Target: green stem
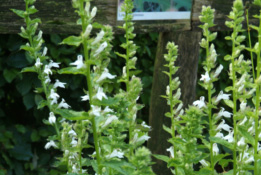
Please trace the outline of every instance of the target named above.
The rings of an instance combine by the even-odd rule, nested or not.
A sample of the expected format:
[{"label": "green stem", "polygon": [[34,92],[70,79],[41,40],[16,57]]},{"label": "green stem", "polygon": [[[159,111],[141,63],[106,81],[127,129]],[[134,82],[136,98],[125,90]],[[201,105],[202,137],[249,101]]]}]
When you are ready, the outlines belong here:
[{"label": "green stem", "polygon": [[[86,76],[87,84],[89,95],[89,102],[91,106],[92,104],[92,99],[93,95],[91,77],[90,64],[87,63],[89,59],[89,50],[86,38],[83,38],[83,43],[84,55],[86,66]],[[92,122],[93,132],[94,143],[95,147],[97,163],[98,171],[98,175],[101,175],[102,173],[101,160],[99,147],[98,138],[97,126],[96,125],[95,117],[93,117],[91,121]],[[88,24],[86,22],[86,17],[84,11],[84,2],[85,1],[81,0],[80,7],[80,12],[82,13],[81,17],[82,23],[82,30],[84,33],[86,29]]]},{"label": "green stem", "polygon": [[[175,138],[176,137],[175,130],[174,112],[173,109],[174,108],[173,101],[173,90],[171,86],[170,87],[169,93],[170,107],[170,112],[172,117],[171,118],[171,124],[172,134],[172,138]],[[173,143],[174,157],[175,158],[177,158],[176,153],[175,143],[174,145]],[[169,78],[169,85],[171,85],[172,79],[172,75],[170,75]],[[172,68],[171,70],[172,66],[170,64],[169,68],[169,72],[173,72]],[[177,167],[175,167],[175,173],[176,175],[178,174]]]},{"label": "green stem", "polygon": [[[232,55],[232,60],[231,58],[232,64],[232,73],[233,89],[233,106],[234,104],[233,110],[233,114],[234,118],[236,116],[237,108],[237,102],[236,89],[235,85],[236,83],[235,66],[234,59],[235,55],[234,57],[235,47],[235,38],[233,38]],[[237,171],[237,155],[236,151],[237,147],[237,124],[235,118],[233,120],[234,134],[234,138],[233,161],[233,165],[234,169],[233,174],[236,175]],[[235,32],[235,28],[234,26],[234,30]]]},{"label": "green stem", "polygon": [[252,69],[253,79],[255,79],[255,71],[254,66],[253,53],[251,49],[252,49],[251,37],[249,23],[249,19],[248,10],[247,8],[246,13],[247,26],[248,34],[249,43],[250,53],[252,65]]},{"label": "green stem", "polygon": [[[255,137],[254,154],[254,175],[258,175],[258,151],[257,153],[258,148],[258,144],[259,138],[258,139],[259,133],[258,127],[259,117],[259,112],[260,102],[259,98],[260,94],[260,88],[258,84],[255,85],[257,85],[256,92],[256,96],[255,113]],[[261,18],[260,20],[258,36],[259,48],[257,54],[257,78],[259,78],[260,74],[260,58],[261,40]],[[261,10],[260,13],[261,15]]]},{"label": "green stem", "polygon": [[[212,104],[211,87],[209,83],[208,88],[208,100],[209,106],[210,106],[208,110],[210,111],[208,111],[209,123],[209,133],[212,138],[213,136],[213,131],[212,133],[213,128],[212,115]],[[214,161],[213,144],[214,144],[211,140],[210,143],[210,152],[211,168],[212,174],[214,175]],[[209,52],[209,40],[207,35],[207,39],[206,56],[208,60],[208,58],[210,53]],[[208,62],[207,65],[207,71],[209,75],[210,71],[211,67],[210,69]]]}]

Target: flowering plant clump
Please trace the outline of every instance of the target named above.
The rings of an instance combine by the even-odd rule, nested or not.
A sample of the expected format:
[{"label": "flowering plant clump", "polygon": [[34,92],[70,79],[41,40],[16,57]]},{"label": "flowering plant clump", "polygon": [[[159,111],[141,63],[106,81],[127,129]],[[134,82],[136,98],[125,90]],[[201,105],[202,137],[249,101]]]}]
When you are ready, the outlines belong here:
[{"label": "flowering plant clump", "polygon": [[[115,175],[121,174],[132,175],[147,175],[154,174],[152,170],[151,152],[143,145],[149,138],[148,133],[151,128],[143,121],[139,125],[136,118],[138,111],[144,106],[137,103],[142,89],[141,79],[135,76],[136,53],[137,47],[133,41],[135,37],[132,16],[133,0],[125,0],[122,10],[125,14],[123,26],[118,27],[125,31],[125,42],[120,45],[127,53],[115,52],[126,61],[119,78],[111,74],[108,68],[110,60],[109,55],[112,48],[113,33],[112,27],[99,24],[93,22],[97,12],[97,8],[91,6],[90,0],[73,0],[72,4],[80,18],[76,22],[83,29],[79,36],[69,36],[60,43],[77,47],[82,47],[82,51],[68,67],[61,68],[61,64],[54,61],[48,56],[48,48],[44,47],[43,32],[37,30],[40,18],[31,19],[30,16],[38,11],[33,5],[36,0],[25,0],[26,11],[13,9],[11,10],[24,19],[27,27],[21,27],[20,36],[29,41],[20,48],[29,53],[35,61],[34,66],[25,68],[21,72],[33,72],[37,74],[42,86],[37,87],[35,92],[44,97],[38,105],[39,109],[46,107],[49,109],[49,115],[43,123],[55,127],[56,134],[48,137],[45,149],[57,149],[62,151],[62,155],[58,157],[54,167],[63,169],[64,173],[73,175],[78,174]],[[179,87],[180,81],[178,77],[174,78],[178,69],[175,65],[178,55],[178,46],[173,43],[167,43],[168,53],[164,55],[168,71],[164,72],[168,77],[169,83],[166,89],[166,94],[161,96],[166,99],[170,110],[164,115],[171,120],[171,125],[162,128],[172,136],[168,141],[171,145],[167,150],[170,156],[158,155],[153,156],[166,162],[172,173],[178,175],[213,175],[221,173],[225,175],[247,175],[253,173],[259,175],[261,171],[260,166],[261,147],[259,142],[261,138],[261,131],[259,118],[260,112],[260,101],[261,67],[260,63],[261,45],[261,21],[259,26],[250,25],[250,27],[258,32],[258,42],[253,46],[246,47],[243,43],[246,38],[243,34],[242,24],[244,17],[244,8],[242,0],[235,0],[225,25],[232,30],[231,35],[224,38],[232,43],[231,55],[225,56],[225,60],[229,62],[229,69],[228,76],[231,80],[232,84],[219,92],[215,89],[214,83],[218,81],[224,65],[216,63],[218,55],[213,42],[218,34],[209,30],[214,26],[214,14],[215,10],[210,7],[203,6],[200,18],[203,35],[200,45],[205,51],[206,59],[203,63],[204,72],[200,78],[200,84],[205,90],[207,95],[195,101],[185,110],[180,99],[182,91]],[[86,85],[83,89],[83,95],[78,98],[86,104],[86,108],[76,112],[58,93],[60,88],[66,88],[66,83],[53,78],[55,73],[82,76],[86,78]],[[114,94],[109,90],[108,85],[113,83],[113,78],[124,87]],[[243,50],[251,51],[251,60],[244,59]],[[253,4],[261,7],[261,0],[254,0]],[[216,166],[221,166],[224,172],[217,172]],[[261,20],[261,14],[253,16]],[[256,56],[256,64],[252,56],[253,52]],[[97,35],[93,35],[94,30],[98,31]],[[231,127],[228,122],[234,123]]]}]

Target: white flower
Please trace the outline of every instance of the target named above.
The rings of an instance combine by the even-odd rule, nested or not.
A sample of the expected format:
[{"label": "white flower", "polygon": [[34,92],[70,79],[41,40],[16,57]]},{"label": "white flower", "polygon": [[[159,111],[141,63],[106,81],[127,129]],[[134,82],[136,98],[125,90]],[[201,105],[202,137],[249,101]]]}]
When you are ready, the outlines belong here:
[{"label": "white flower", "polygon": [[223,138],[225,139],[223,140],[226,140],[230,143],[234,141],[233,135],[234,133],[234,131],[229,131],[229,134]]},{"label": "white flower", "polygon": [[254,157],[252,156],[248,158],[245,162],[245,163],[249,163],[254,161]]},{"label": "white flower", "polygon": [[62,101],[59,103],[58,108],[63,108],[67,109],[70,108],[70,105],[67,104],[63,98]]},{"label": "white flower", "polygon": [[204,167],[207,167],[208,165],[208,163],[203,159],[199,161]]},{"label": "white flower", "polygon": [[44,73],[48,75],[51,74],[52,76],[52,72],[49,66],[47,65],[45,65],[44,72]]},{"label": "white flower", "polygon": [[45,82],[44,80],[45,84],[51,83],[51,80],[48,74],[47,76],[46,74],[45,78]]},{"label": "white flower", "polygon": [[101,53],[108,45],[106,41],[100,45],[100,47],[96,50],[94,55],[95,57]]},{"label": "white flower", "polygon": [[46,56],[47,52],[48,48],[47,50],[47,47],[44,47],[43,51],[42,56]]},{"label": "white flower", "polygon": [[50,63],[48,65],[51,70],[52,67],[59,68],[59,65],[60,63],[53,62],[53,60],[50,60]]},{"label": "white flower", "polygon": [[54,85],[54,88],[60,87],[61,88],[65,88],[65,84],[67,83],[60,82],[57,78],[56,81]]},{"label": "white flower", "polygon": [[223,69],[223,65],[220,64],[218,68],[216,70],[214,74],[214,77],[216,77],[220,74]]},{"label": "white flower", "polygon": [[166,90],[166,95],[169,95],[170,93],[170,87],[171,86],[167,85]]},{"label": "white flower", "polygon": [[171,159],[172,158],[174,158],[174,147],[172,145],[170,148],[166,149],[169,153],[170,152]]},{"label": "white flower", "polygon": [[217,97],[215,101],[215,103],[217,103],[221,100],[223,99],[224,100],[228,100],[230,95],[231,94],[224,94],[223,91],[220,91],[220,92]]},{"label": "white flower", "polygon": [[49,98],[52,99],[51,103],[52,104],[50,105],[57,104],[57,99],[58,101],[59,95],[53,90],[55,89],[51,89],[51,92]]},{"label": "white flower", "polygon": [[124,158],[124,153],[120,151],[119,151],[116,149],[115,148],[111,154],[106,156],[106,158],[110,159],[111,158],[117,157],[120,158]]},{"label": "white flower", "polygon": [[91,12],[91,18],[94,18],[96,15],[97,11],[97,7],[94,7]]},{"label": "white flower", "polygon": [[105,68],[103,73],[101,75],[97,81],[98,83],[103,80],[107,78],[110,79],[112,79],[116,77],[116,75],[111,75],[108,70],[109,69]]},{"label": "white flower", "polygon": [[108,99],[107,98],[107,97],[105,93],[103,92],[103,88],[99,87],[98,90],[97,94],[94,96],[94,97],[100,100],[102,100],[102,98]]},{"label": "white flower", "polygon": [[71,136],[76,137],[77,136],[76,132],[72,129],[67,133]]},{"label": "white flower", "polygon": [[92,25],[90,23],[86,28],[86,29],[83,36],[85,37],[83,38],[87,38],[91,32],[92,28]]},{"label": "white flower", "polygon": [[247,102],[246,104],[243,100],[240,104],[240,110],[243,111],[246,109]]},{"label": "white flower", "polygon": [[226,111],[225,112],[223,107],[222,106],[221,109],[218,114],[217,117],[217,119],[221,118],[223,116],[226,118],[231,118],[232,113]]},{"label": "white flower", "polygon": [[218,155],[219,151],[219,149],[216,142],[215,144],[214,142],[213,147],[213,151],[214,155]]},{"label": "white flower", "polygon": [[89,94],[85,94],[87,95],[81,96],[82,100],[82,101],[86,101],[89,100]]},{"label": "white flower", "polygon": [[49,115],[49,119],[48,119],[50,124],[55,124],[56,120],[56,118],[53,112],[50,112]]},{"label": "white flower", "polygon": [[219,132],[214,136],[220,138],[224,138],[224,137],[223,133]]},{"label": "white flower", "polygon": [[127,76],[126,71],[126,66],[124,66],[122,71],[123,75],[121,76],[126,77]]},{"label": "white flower", "polygon": [[207,71],[204,76],[202,73],[200,80],[201,81],[203,81],[207,83],[210,81],[209,73]]},{"label": "white flower", "polygon": [[45,149],[49,149],[51,147],[58,148],[58,147],[52,139],[51,141],[47,142],[46,146],[45,144]]},{"label": "white flower", "polygon": [[76,166],[76,164],[73,164],[72,169],[72,173],[78,173],[79,170]]},{"label": "white flower", "polygon": [[237,145],[240,146],[242,145],[243,147],[246,143],[245,142],[245,138],[244,137],[240,137],[242,138],[238,141]]},{"label": "white flower", "polygon": [[145,128],[151,129],[151,126],[145,125],[147,124],[143,121],[141,124],[141,126],[143,126]]},{"label": "white flower", "polygon": [[43,65],[41,62],[40,58],[37,58],[35,65],[38,69],[41,65]]},{"label": "white flower", "polygon": [[112,108],[111,110],[107,105],[103,111],[105,113],[113,112]]},{"label": "white flower", "polygon": [[183,107],[183,103],[180,103],[176,109],[176,112],[180,111],[182,108]]},{"label": "white flower", "polygon": [[101,115],[101,108],[97,106],[91,105],[92,110],[91,113],[92,114],[98,117],[99,116]]},{"label": "white flower", "polygon": [[78,59],[74,62],[69,64],[71,65],[75,65],[77,69],[81,69],[81,68],[85,67],[83,60],[83,59],[82,55],[78,55],[77,58]]},{"label": "white flower", "polygon": [[73,137],[71,143],[72,147],[76,147],[78,143],[75,137]]},{"label": "white flower", "polygon": [[195,101],[194,100],[193,105],[198,107],[199,108],[205,107],[206,106],[205,101],[204,103],[205,98],[206,97],[202,96],[201,95],[200,100]]},{"label": "white flower", "polygon": [[118,117],[114,115],[111,115],[111,117],[110,115],[102,126],[102,128],[106,127],[107,126],[115,120],[118,120]]},{"label": "white flower", "polygon": [[85,9],[85,11],[88,15],[89,17],[90,7],[90,2],[86,2]]},{"label": "white flower", "polygon": [[243,121],[240,122],[239,125],[244,125],[247,120],[247,119],[246,115],[243,120]]},{"label": "white flower", "polygon": [[231,127],[229,125],[225,124],[225,120],[223,118],[222,121],[218,126],[216,129],[217,130],[221,130],[222,129],[228,132],[229,132]]},{"label": "white flower", "polygon": [[102,30],[101,30],[95,39],[92,43],[92,45],[94,45],[101,41],[101,40],[104,36],[105,32]]},{"label": "white flower", "polygon": [[150,137],[146,135],[144,135],[138,138],[138,133],[135,133],[135,134],[133,138],[133,143],[141,142],[146,141],[149,139],[150,139]]}]

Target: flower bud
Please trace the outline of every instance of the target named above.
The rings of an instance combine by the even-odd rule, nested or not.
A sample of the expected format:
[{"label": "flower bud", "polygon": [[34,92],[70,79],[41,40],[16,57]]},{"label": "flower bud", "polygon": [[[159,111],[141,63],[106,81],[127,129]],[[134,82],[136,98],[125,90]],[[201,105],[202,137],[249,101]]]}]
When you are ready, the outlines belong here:
[{"label": "flower bud", "polygon": [[94,18],[96,15],[97,11],[97,7],[94,7],[91,12],[91,18]]},{"label": "flower bud", "polygon": [[83,38],[87,38],[91,32],[92,28],[92,26],[93,25],[89,24],[86,29],[83,36],[85,37]]}]

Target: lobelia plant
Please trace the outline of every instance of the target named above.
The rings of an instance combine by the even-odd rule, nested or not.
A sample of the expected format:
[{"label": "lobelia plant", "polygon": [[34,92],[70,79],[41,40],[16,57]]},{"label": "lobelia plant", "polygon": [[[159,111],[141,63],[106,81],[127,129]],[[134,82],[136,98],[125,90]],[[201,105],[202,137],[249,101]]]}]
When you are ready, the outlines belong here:
[{"label": "lobelia plant", "polygon": [[[76,111],[67,109],[71,107],[63,99],[58,103],[60,97],[57,92],[57,88],[65,88],[65,84],[56,79],[53,84],[50,75],[57,72],[51,68],[59,68],[59,64],[52,61],[47,55],[47,48],[42,49],[43,40],[41,31],[36,35],[37,27],[40,19],[31,20],[29,15],[37,12],[33,4],[36,0],[25,0],[26,6],[26,11],[12,9],[13,12],[25,19],[26,25],[26,30],[22,26],[20,35],[25,38],[30,42],[20,48],[28,51],[35,61],[35,65],[24,69],[23,72],[36,72],[41,82],[41,87],[36,89],[37,93],[44,95],[45,99],[38,106],[40,109],[46,106],[50,109],[49,119],[44,121],[47,124],[53,125],[56,130],[56,135],[48,137],[48,142],[45,146],[46,149],[54,148],[59,149],[63,152],[63,156],[55,163],[55,167],[63,169],[68,174],[89,174],[90,166],[96,174],[101,175],[134,174],[153,174],[151,167],[152,163],[150,158],[151,152],[146,148],[141,146],[145,141],[149,139],[148,134],[150,127],[142,121],[141,126],[137,125],[136,119],[137,111],[142,108],[142,105],[136,103],[142,88],[141,80],[133,75],[130,70],[135,68],[136,57],[134,57],[137,47],[132,40],[135,36],[133,33],[134,27],[131,21],[132,17],[131,13],[133,6],[131,1],[125,1],[123,8],[125,14],[125,24],[121,28],[126,30],[126,42],[121,45],[126,50],[126,54],[118,54],[126,60],[126,65],[123,69],[123,75],[118,82],[124,82],[126,86],[126,90],[122,90],[116,95],[110,94],[107,84],[113,83],[109,80],[117,77],[110,74],[107,68],[109,61],[109,53],[113,47],[110,43],[113,38],[112,30],[110,26],[105,26],[92,22],[97,12],[96,6],[91,9],[90,0],[73,0],[72,3],[80,18],[76,23],[82,27],[82,33],[78,36],[71,36],[63,40],[61,44],[65,44],[78,47],[82,45],[83,55],[79,54],[76,61],[69,65],[73,65],[56,71],[60,74],[69,74],[85,76],[87,85],[84,91],[85,95],[81,96],[82,101],[88,101],[86,110],[82,111]],[[100,29],[96,37],[92,37],[91,33],[93,28]],[[94,147],[95,151],[92,155],[86,154],[87,151]],[[125,131],[129,131],[129,145],[125,141],[127,136]],[[112,95],[107,97],[106,93]],[[91,141],[93,137],[93,144]]]}]

